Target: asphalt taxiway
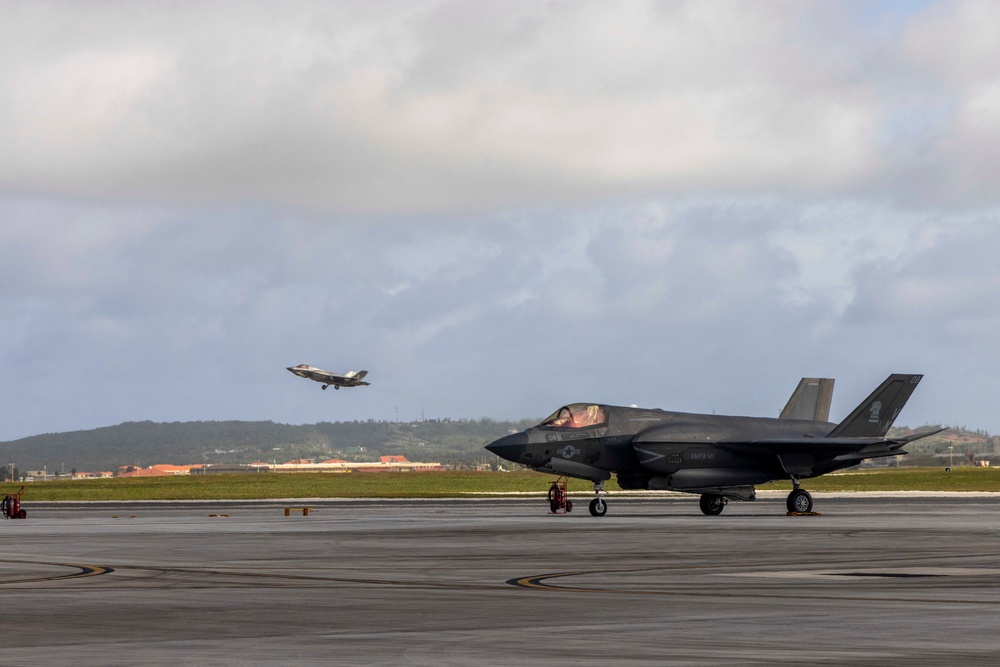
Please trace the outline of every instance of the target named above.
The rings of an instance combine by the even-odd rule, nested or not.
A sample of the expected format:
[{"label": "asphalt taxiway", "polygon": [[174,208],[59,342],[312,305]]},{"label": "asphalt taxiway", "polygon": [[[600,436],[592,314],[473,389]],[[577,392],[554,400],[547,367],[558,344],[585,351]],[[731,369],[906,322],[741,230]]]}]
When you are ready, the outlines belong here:
[{"label": "asphalt taxiway", "polygon": [[[31,503],[26,493],[27,520],[0,522],[0,590],[3,596],[0,665],[263,665],[286,664],[395,665],[548,665],[999,664],[1000,651],[1000,497],[815,497],[820,516],[786,516],[781,496],[730,505],[720,517],[705,517],[695,499],[610,499],[607,517],[590,517],[583,502],[569,515],[549,516],[544,500],[211,502],[125,504],[93,503]],[[283,507],[314,507],[309,516],[284,516]]]}]

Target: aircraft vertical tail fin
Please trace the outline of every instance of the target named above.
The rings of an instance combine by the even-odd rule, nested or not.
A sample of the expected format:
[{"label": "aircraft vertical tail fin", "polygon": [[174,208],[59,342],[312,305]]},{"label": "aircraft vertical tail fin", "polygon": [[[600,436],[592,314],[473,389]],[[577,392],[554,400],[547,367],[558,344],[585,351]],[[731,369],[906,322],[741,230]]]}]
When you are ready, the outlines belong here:
[{"label": "aircraft vertical tail fin", "polygon": [[884,437],[908,399],[922,378],[922,375],[892,374],[844,420],[833,429],[827,437]]},{"label": "aircraft vertical tail fin", "polygon": [[778,418],[785,419],[797,419],[817,421],[828,421],[835,379],[827,378],[802,378]]},{"label": "aircraft vertical tail fin", "polygon": [[364,378],[368,374],[368,370],[364,370],[356,372],[352,371],[347,374],[347,377],[351,377],[355,379],[360,380]]}]

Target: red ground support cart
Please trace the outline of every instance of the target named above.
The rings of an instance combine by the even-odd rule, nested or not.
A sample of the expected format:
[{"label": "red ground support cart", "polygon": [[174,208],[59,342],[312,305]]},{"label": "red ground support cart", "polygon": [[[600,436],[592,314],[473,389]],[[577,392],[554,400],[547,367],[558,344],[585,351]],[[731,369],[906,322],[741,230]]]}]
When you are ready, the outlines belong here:
[{"label": "red ground support cart", "polygon": [[22,485],[18,492],[12,495],[6,495],[0,503],[0,510],[7,519],[26,519],[26,511],[21,508],[21,497],[24,488]]},{"label": "red ground support cart", "polygon": [[561,511],[568,513],[572,511],[573,505],[572,501],[568,497],[568,482],[567,478],[561,476],[551,484],[548,493],[548,497],[551,513],[555,514]]}]

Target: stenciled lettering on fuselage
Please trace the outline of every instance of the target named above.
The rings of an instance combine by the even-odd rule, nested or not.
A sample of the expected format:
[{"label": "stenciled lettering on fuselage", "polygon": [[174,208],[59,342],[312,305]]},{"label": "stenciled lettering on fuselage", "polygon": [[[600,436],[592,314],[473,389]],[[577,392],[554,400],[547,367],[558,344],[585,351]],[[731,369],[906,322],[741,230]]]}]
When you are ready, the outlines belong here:
[{"label": "stenciled lettering on fuselage", "polygon": [[596,433],[592,432],[568,432],[564,433],[550,433],[546,435],[546,442],[570,441],[589,439],[598,437]]}]

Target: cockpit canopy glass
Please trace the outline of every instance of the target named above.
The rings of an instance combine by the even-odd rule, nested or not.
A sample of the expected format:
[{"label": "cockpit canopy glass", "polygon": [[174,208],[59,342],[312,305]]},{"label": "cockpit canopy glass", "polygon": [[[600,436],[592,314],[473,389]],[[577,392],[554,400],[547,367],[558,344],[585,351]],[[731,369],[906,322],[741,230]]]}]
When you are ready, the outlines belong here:
[{"label": "cockpit canopy glass", "polygon": [[598,405],[582,404],[572,404],[561,408],[540,423],[538,427],[577,429],[591,427],[602,424],[606,421],[606,410],[604,406]]}]

